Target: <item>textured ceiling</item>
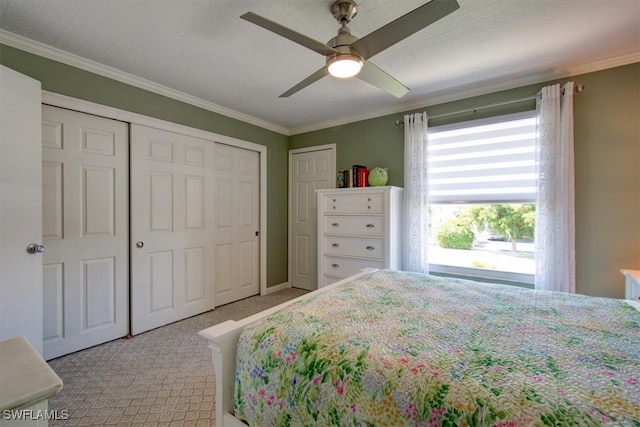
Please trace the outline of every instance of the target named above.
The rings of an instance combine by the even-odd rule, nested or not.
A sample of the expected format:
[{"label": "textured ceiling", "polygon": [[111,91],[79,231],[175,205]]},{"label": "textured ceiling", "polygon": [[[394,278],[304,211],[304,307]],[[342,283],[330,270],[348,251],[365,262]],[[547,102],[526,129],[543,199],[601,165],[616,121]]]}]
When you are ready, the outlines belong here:
[{"label": "textured ceiling", "polygon": [[[239,18],[241,14],[251,11],[322,42],[334,37],[339,26],[329,11],[331,0],[0,0],[0,42],[19,46],[23,37],[114,69],[200,101],[206,107],[241,117],[281,132],[291,134],[370,117],[413,109],[440,102],[623,64],[640,61],[640,0],[458,0],[460,9],[373,57],[371,61],[412,90],[402,98],[398,99],[358,79],[340,80],[326,77],[288,98],[277,97],[324,65],[324,57],[314,52]],[[349,26],[353,34],[361,37],[423,4],[426,0],[358,0],[359,12]]]}]

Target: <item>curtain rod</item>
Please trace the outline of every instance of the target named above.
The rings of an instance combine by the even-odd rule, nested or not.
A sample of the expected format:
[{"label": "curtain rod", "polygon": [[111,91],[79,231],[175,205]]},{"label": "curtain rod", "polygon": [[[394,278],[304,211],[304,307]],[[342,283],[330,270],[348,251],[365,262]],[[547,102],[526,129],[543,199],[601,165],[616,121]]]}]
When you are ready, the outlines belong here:
[{"label": "curtain rod", "polygon": [[[439,114],[427,117],[430,119],[465,113],[470,112],[474,112],[474,113],[478,110],[492,108],[511,104],[523,102],[536,99],[540,94],[539,92],[538,94],[526,97],[518,98],[500,102],[489,104],[482,105],[465,109],[452,112]],[[585,89],[585,84],[576,84],[575,87],[575,93],[582,93]],[[396,126],[404,125],[404,120],[397,120],[394,122]],[[564,94],[564,89],[562,91]]]}]

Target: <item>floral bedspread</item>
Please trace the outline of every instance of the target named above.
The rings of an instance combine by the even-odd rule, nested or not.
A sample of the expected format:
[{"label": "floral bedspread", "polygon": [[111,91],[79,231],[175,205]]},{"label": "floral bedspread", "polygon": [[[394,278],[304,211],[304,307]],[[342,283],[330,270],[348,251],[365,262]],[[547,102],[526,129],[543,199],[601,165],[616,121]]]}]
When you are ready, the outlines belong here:
[{"label": "floral bedspread", "polygon": [[539,291],[394,271],[379,271],[334,290],[295,304],[245,328],[239,342],[234,409],[237,417],[254,426],[521,426],[525,425],[584,426],[609,425],[640,426],[640,311],[620,300]]}]

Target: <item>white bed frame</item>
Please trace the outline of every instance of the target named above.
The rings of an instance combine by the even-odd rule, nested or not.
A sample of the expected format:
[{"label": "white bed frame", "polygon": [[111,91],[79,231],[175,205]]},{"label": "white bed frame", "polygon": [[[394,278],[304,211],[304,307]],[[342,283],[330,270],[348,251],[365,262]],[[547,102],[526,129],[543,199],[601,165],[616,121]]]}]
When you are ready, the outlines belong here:
[{"label": "white bed frame", "polygon": [[345,283],[376,271],[377,269],[368,268],[357,274],[299,297],[246,318],[239,321],[230,320],[203,330],[197,334],[209,341],[208,345],[211,349],[216,380],[215,407],[216,411],[216,427],[242,426],[247,427],[244,423],[234,417],[234,398],[235,370],[237,343],[245,326],[276,312],[281,309],[297,301],[303,300],[319,293],[325,292],[340,286]]}]

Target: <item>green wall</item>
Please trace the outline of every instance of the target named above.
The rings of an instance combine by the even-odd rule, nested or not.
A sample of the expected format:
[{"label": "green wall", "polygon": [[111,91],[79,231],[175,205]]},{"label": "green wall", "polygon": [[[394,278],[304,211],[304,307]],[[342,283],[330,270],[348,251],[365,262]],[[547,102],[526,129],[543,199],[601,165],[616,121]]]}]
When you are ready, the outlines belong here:
[{"label": "green wall", "polygon": [[[622,268],[640,269],[640,63],[577,76],[570,79],[586,86],[585,92],[575,95],[576,226],[577,230],[576,251],[578,292],[597,296],[622,297],[624,293],[623,279],[618,270]],[[7,46],[0,45],[0,63],[41,81],[45,90],[267,146],[268,171],[267,244],[267,282],[269,287],[287,281],[287,172],[288,150],[336,142],[338,168],[358,164],[389,167],[389,185],[403,186],[403,127],[393,123],[404,114],[395,114],[289,137],[154,93]],[[534,95],[548,82],[427,107],[428,114],[434,115],[506,100]],[[431,126],[531,109],[535,104],[531,102],[430,120]]]},{"label": "green wall", "polygon": [[80,99],[207,131],[267,146],[267,286],[273,286],[287,281],[287,245],[281,243],[287,241],[287,183],[288,137],[278,133],[234,119],[92,73],[10,47],[0,44],[0,63],[21,73],[41,81],[42,89]]},{"label": "green wall", "polygon": [[[625,268],[640,269],[640,63],[572,77],[572,81],[585,85],[585,91],[574,97],[576,192],[576,245],[577,291],[584,294],[620,298],[624,296],[624,280],[618,269]],[[389,167],[389,185],[403,186],[403,128],[394,124],[394,120],[401,119],[404,113],[400,113],[307,133],[290,137],[290,149],[330,143],[337,143],[337,169],[354,164]],[[535,95],[542,87],[554,81],[490,94],[424,108],[430,116],[498,102]],[[430,120],[431,126],[515,112],[535,108],[535,102],[531,101],[503,107]]]}]

